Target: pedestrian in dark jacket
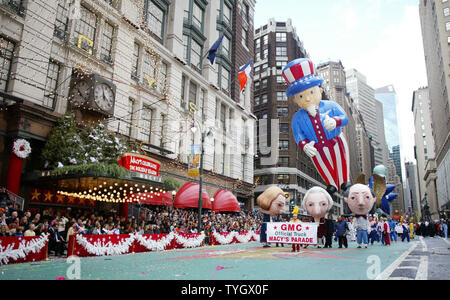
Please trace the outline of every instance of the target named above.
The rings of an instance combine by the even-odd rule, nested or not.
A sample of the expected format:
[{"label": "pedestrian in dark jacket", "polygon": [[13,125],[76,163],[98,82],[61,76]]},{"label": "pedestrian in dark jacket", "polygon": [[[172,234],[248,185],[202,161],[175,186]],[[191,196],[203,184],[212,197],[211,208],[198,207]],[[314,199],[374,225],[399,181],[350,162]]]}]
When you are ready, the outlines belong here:
[{"label": "pedestrian in dark jacket", "polygon": [[335,231],[335,225],[333,220],[332,219],[331,215],[329,215],[325,222],[326,230],[326,242],[324,248],[332,248],[332,242],[333,234]]},{"label": "pedestrian in dark jacket", "polygon": [[346,238],[346,236],[349,230],[349,228],[347,222],[343,220],[342,216],[340,216],[337,223],[335,224],[335,228],[336,236],[338,237],[339,247],[341,249],[343,244],[346,247],[344,248],[348,248],[347,236]]}]

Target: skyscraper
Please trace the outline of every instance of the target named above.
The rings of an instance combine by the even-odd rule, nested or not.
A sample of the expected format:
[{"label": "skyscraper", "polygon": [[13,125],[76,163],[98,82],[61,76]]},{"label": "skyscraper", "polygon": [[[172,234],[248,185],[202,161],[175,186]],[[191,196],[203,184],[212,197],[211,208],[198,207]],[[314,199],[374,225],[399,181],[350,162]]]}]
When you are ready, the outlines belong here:
[{"label": "skyscraper", "polygon": [[400,134],[398,124],[398,120],[397,109],[398,101],[396,93],[393,85],[390,85],[376,89],[375,90],[375,98],[383,104],[383,111],[385,132],[386,138],[386,142],[391,152],[394,146],[400,145]]},{"label": "skyscraper", "polygon": [[[450,99],[448,93],[450,86],[450,58],[449,54],[450,50],[450,2],[443,0],[421,0],[419,6],[420,16],[427,74],[433,133],[436,154],[435,159],[429,162],[430,170],[434,169],[430,166],[436,164],[436,179],[438,202],[439,210],[450,210],[450,115]],[[432,217],[436,218],[440,216],[436,210]]]},{"label": "skyscraper", "polygon": [[374,89],[368,85],[366,77],[355,69],[346,70],[346,81],[347,91],[354,100],[356,107],[360,112],[363,118],[367,130],[372,138],[372,144],[374,148],[375,165],[387,165],[389,156],[386,143],[384,126],[383,109],[382,103],[375,98]]},{"label": "skyscraper", "polygon": [[391,156],[394,161],[396,168],[396,172],[399,177],[401,181],[403,181],[402,170],[400,144],[401,146],[400,137],[400,133],[398,124],[398,120],[397,109],[398,101],[396,93],[393,85],[388,85],[375,90],[375,98],[383,104],[383,110],[384,122],[386,141]]},{"label": "skyscraper", "polygon": [[425,205],[425,201],[427,201],[432,215],[437,213],[439,207],[437,197],[436,175],[435,160],[435,149],[431,116],[431,106],[429,97],[428,88],[424,87],[414,91],[412,102],[412,110],[414,118],[415,130],[414,139],[415,137],[415,156],[417,163],[417,169],[419,193],[420,205],[417,212],[421,213],[421,208]]}]

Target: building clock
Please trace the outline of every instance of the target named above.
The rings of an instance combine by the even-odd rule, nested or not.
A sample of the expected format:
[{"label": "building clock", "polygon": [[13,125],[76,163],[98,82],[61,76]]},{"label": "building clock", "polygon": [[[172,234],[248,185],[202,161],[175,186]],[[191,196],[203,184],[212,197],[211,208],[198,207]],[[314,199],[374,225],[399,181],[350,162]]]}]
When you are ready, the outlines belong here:
[{"label": "building clock", "polygon": [[81,80],[79,81],[78,81],[73,85],[72,90],[70,94],[70,97],[72,105],[77,106],[81,106],[87,103],[89,100],[92,88],[92,86],[90,82],[86,80]]},{"label": "building clock", "polygon": [[105,83],[101,83],[97,85],[96,84],[94,91],[94,101],[97,106],[102,110],[108,112],[112,110],[114,106],[114,94],[113,90],[110,85],[109,85]]}]

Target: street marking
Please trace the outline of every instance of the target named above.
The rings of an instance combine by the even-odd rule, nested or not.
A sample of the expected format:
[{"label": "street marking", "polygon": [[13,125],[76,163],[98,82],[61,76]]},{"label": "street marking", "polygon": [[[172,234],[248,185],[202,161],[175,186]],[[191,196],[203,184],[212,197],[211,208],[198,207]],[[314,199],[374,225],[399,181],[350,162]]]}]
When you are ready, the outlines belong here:
[{"label": "street marking", "polygon": [[415,280],[427,280],[428,276],[428,257],[426,256],[422,256],[421,258],[421,262],[418,268]]},{"label": "street marking", "polygon": [[446,239],[441,237],[441,239],[445,242],[450,245],[450,242],[446,240]]},{"label": "street marking", "polygon": [[422,251],[424,252],[428,251],[427,245],[426,244],[422,236],[420,237],[420,241],[422,245]]},{"label": "street marking", "polygon": [[401,266],[396,268],[397,270],[400,269],[410,269],[417,270],[418,268],[419,267],[411,266]]},{"label": "street marking", "polygon": [[406,277],[389,277],[388,280],[413,280],[412,278]]},{"label": "street marking", "polygon": [[418,244],[416,243],[414,243],[410,248],[410,249],[405,252],[396,260],[381,273],[374,279],[377,280],[384,280],[388,279],[390,275],[394,272],[408,255],[416,248]]},{"label": "street marking", "polygon": [[[404,262],[419,262],[422,261],[418,258],[419,259],[414,258],[407,258],[409,259],[405,259]],[[411,254],[410,256],[412,256]]]}]

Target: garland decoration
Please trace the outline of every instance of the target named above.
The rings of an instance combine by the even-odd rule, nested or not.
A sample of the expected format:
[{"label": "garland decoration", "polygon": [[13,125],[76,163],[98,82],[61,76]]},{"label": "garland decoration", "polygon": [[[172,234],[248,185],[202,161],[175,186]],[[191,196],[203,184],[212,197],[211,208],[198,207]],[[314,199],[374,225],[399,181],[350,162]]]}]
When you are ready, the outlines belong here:
[{"label": "garland decoration", "polygon": [[223,245],[226,245],[232,243],[233,239],[236,238],[239,243],[247,243],[251,241],[252,239],[256,241],[259,241],[259,235],[252,231],[249,231],[247,234],[243,235],[239,234],[239,232],[231,232],[227,235],[225,236],[215,231],[214,230],[213,235],[217,242]]},{"label": "garland decoration", "polygon": [[135,237],[134,235],[130,235],[130,237],[125,239],[121,239],[119,243],[115,245],[109,241],[105,244],[105,239],[92,243],[88,242],[88,241],[83,235],[77,234],[76,237],[78,243],[85,248],[88,253],[98,256],[102,256],[119,255],[123,254],[128,253],[130,248],[134,241]]},{"label": "garland decoration", "polygon": [[[141,234],[136,233],[132,234],[127,238],[123,238],[116,244],[114,244],[110,241],[106,242],[106,238],[104,238],[95,242],[90,242],[82,235],[77,234],[76,237],[77,242],[89,253],[98,256],[120,255],[125,254],[130,252],[130,247],[136,242],[148,249],[150,251],[164,251],[174,240],[185,248],[193,248],[200,247],[204,241],[206,236],[204,232],[195,237],[186,237],[175,232],[172,232],[158,240],[153,240],[151,235],[147,237]],[[232,243],[235,236],[240,243],[247,243],[253,240],[259,241],[259,235],[251,231],[241,235],[237,232],[231,232],[226,236],[225,236],[213,231],[213,235],[220,244],[224,245]]]},{"label": "garland decoration", "polygon": [[13,145],[13,153],[18,157],[22,159],[26,159],[31,153],[31,147],[29,142],[23,139],[19,139],[15,141]]},{"label": "garland decoration", "polygon": [[8,264],[10,260],[15,260],[26,258],[29,253],[37,253],[41,251],[43,247],[45,247],[48,241],[48,234],[43,233],[38,239],[34,239],[29,241],[28,242],[24,240],[20,243],[18,248],[14,250],[15,243],[10,244],[7,246],[3,247],[0,240],[0,265],[4,265]]}]

